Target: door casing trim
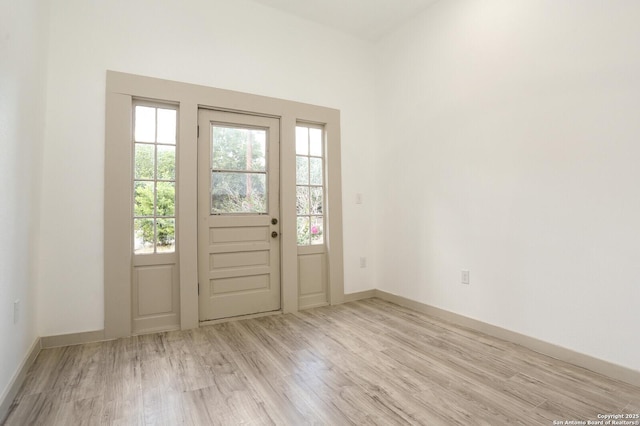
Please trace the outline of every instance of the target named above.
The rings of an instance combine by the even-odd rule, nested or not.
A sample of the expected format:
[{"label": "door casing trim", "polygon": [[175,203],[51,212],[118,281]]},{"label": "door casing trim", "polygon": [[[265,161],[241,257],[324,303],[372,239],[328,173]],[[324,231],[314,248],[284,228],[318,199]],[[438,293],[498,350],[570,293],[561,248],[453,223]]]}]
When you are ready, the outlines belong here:
[{"label": "door casing trim", "polygon": [[298,311],[298,285],[297,262],[295,178],[295,127],[298,121],[324,124],[327,140],[327,251],[330,304],[340,304],[344,298],[344,280],[340,136],[340,110],[257,95],[112,71],[107,71],[106,80],[104,247],[104,287],[105,339],[131,336],[131,277],[132,253],[131,222],[131,167],[123,170],[122,164],[132,164],[131,135],[133,98],[176,103],[179,107],[178,139],[177,238],[180,296],[180,328],[185,329],[198,327],[197,220],[197,177],[197,139],[198,109],[202,108],[278,117],[281,125],[280,171],[282,311],[286,313]]}]

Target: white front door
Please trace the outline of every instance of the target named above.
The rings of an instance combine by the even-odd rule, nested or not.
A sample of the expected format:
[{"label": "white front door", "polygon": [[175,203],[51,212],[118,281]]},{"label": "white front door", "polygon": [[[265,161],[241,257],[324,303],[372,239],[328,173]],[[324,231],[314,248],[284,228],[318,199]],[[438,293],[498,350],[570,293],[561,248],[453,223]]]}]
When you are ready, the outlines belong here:
[{"label": "white front door", "polygon": [[201,109],[199,113],[198,162],[198,265],[199,287],[199,320],[203,321],[277,310],[281,308],[279,216],[279,120],[275,118]]}]

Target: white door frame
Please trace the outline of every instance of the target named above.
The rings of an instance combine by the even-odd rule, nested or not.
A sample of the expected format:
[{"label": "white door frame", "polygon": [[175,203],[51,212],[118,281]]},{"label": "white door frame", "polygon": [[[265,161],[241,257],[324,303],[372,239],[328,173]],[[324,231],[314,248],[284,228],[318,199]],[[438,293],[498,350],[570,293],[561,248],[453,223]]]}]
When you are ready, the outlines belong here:
[{"label": "white door frame", "polygon": [[339,110],[273,98],[214,88],[111,71],[107,71],[106,107],[104,240],[105,338],[131,336],[131,267],[132,261],[131,166],[124,171],[123,164],[132,165],[131,128],[133,99],[146,99],[174,103],[179,105],[177,184],[177,226],[176,245],[179,267],[180,307],[180,329],[198,328],[197,207],[197,126],[199,108],[206,108],[279,117],[281,127],[280,161],[281,165],[281,255],[282,310],[286,313],[298,311],[298,282],[296,228],[295,147],[295,126],[298,121],[323,124],[327,139],[327,191],[326,240],[328,260],[329,298],[330,304],[342,303],[344,299],[340,135],[340,114]]}]

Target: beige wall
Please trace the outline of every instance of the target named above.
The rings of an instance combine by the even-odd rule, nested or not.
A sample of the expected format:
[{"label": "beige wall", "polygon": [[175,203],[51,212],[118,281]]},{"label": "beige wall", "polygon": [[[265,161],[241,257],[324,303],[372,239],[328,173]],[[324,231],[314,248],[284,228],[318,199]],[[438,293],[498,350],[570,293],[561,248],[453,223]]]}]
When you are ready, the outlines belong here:
[{"label": "beige wall", "polygon": [[[640,166],[640,78],[640,3],[635,1],[478,1],[441,1],[379,45],[378,115],[387,117],[380,127],[378,169],[387,168],[377,181],[381,195],[375,208],[377,228],[396,222],[394,231],[377,235],[376,288],[394,293],[640,371],[640,342],[638,308],[640,297]],[[470,270],[470,286],[459,283],[462,269]]]},{"label": "beige wall", "polygon": [[[0,402],[3,402],[7,387],[37,336],[36,329],[35,264],[32,260],[37,251],[37,234],[39,215],[39,203],[41,155],[44,123],[44,106],[46,6],[45,2],[35,0],[11,1],[1,0],[0,5],[0,180],[0,220],[2,231],[0,246]],[[18,321],[14,324],[13,305],[15,300],[21,300]],[[0,408],[0,421],[4,414]]]}]

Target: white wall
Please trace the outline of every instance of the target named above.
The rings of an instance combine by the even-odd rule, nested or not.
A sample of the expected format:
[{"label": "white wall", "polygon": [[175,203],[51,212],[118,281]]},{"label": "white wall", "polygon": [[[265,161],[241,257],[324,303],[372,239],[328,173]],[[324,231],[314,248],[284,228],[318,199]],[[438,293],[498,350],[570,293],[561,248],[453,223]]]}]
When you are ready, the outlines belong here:
[{"label": "white wall", "polygon": [[[35,263],[31,261],[37,250],[37,228],[38,224],[41,153],[44,116],[44,61],[46,54],[45,34],[46,30],[46,8],[44,3],[38,0],[10,1],[0,0],[0,151],[0,221],[2,228],[2,238],[0,244],[0,402],[10,382],[37,336],[36,332]],[[13,313],[13,302],[20,299],[20,310],[18,322],[14,324]]]},{"label": "white wall", "polygon": [[356,192],[368,192],[371,184],[371,142],[375,135],[372,125],[374,90],[372,45],[245,0],[195,0],[191,1],[119,0],[104,2],[89,2],[85,0],[52,0],[51,7],[46,146],[45,150],[41,252],[39,264],[42,273],[39,303],[41,336],[99,329],[103,328],[103,198],[105,73],[107,69],[229,89],[311,103],[340,109],[342,113],[343,181],[345,232],[345,291],[349,293],[372,288],[369,269],[359,269],[358,258],[366,253],[367,239],[360,236],[371,227],[371,216],[354,203]]},{"label": "white wall", "polygon": [[[105,69],[110,69],[336,107],[342,111],[345,242],[345,291],[349,293],[375,287],[640,370],[637,303],[640,298],[640,226],[640,169],[635,164],[640,154],[640,106],[639,3],[634,0],[583,0],[514,2],[509,0],[441,1],[376,46],[247,1],[200,0],[155,2],[151,0],[88,2],[81,0],[52,0],[40,251],[39,334],[46,335],[98,329],[103,327],[102,236]],[[471,270],[471,286],[460,285],[460,269]],[[15,181],[19,169],[3,168],[1,172]],[[359,269],[359,256],[368,256],[368,269]],[[365,205],[355,205],[355,192],[363,193]],[[4,214],[17,220],[21,207]],[[3,305],[15,297],[2,295]]]},{"label": "white wall", "polygon": [[[376,233],[377,259],[376,284],[378,288],[635,369],[640,371],[640,245],[640,2],[632,0],[598,1],[594,0],[536,1],[486,0],[466,1],[442,0],[380,44],[378,84],[381,139],[377,155],[380,196],[376,205],[376,225],[387,232]],[[471,285],[460,284],[460,270],[470,269]]]}]

